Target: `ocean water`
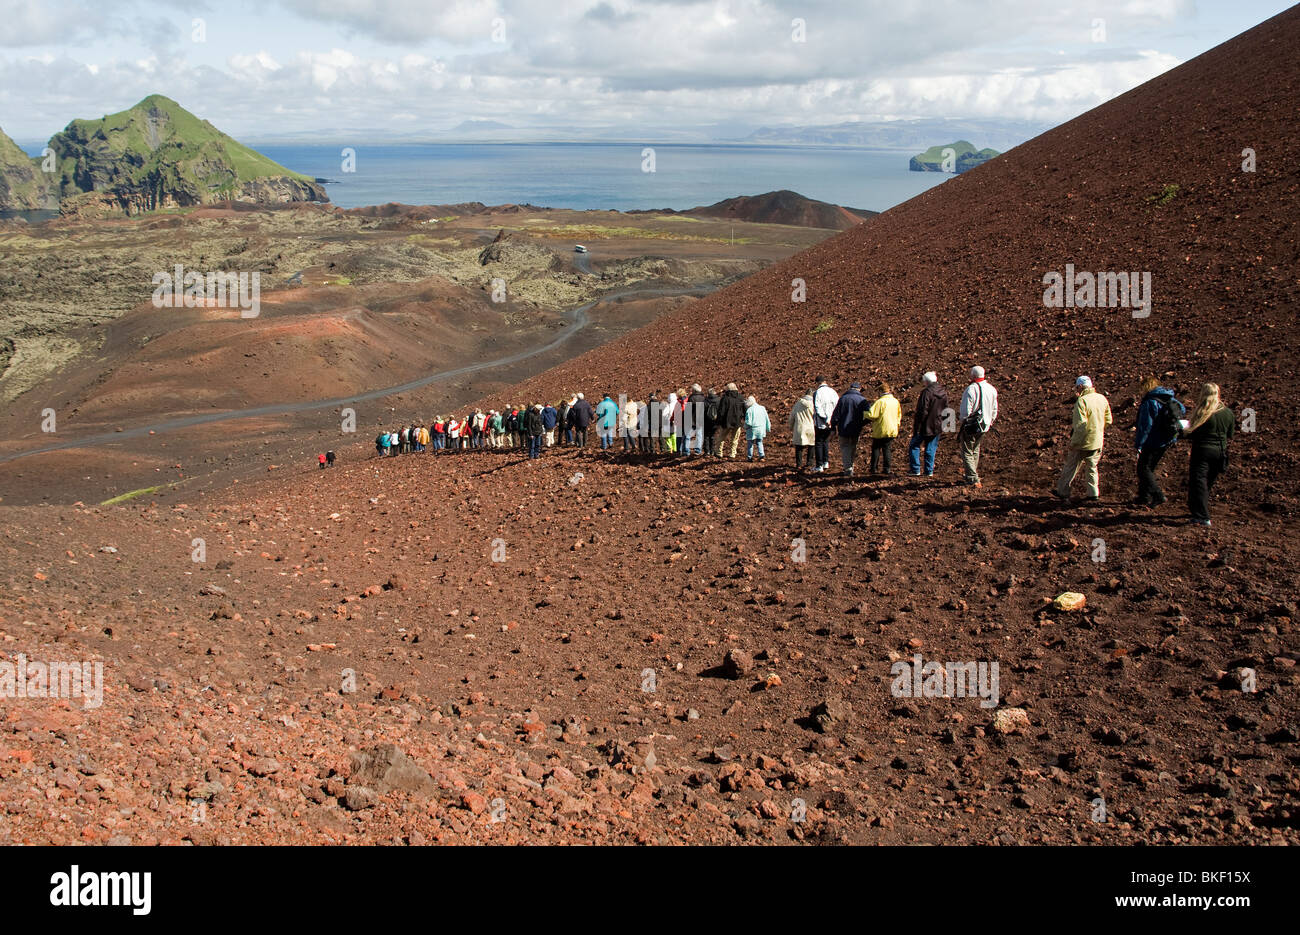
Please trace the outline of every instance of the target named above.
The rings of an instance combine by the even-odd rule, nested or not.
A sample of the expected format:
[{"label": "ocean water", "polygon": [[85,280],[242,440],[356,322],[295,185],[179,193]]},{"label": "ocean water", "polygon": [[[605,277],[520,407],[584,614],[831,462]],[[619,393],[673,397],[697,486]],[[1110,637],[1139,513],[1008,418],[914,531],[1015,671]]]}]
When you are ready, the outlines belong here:
[{"label": "ocean water", "polygon": [[[491,205],[509,203],[573,209],[685,209],[736,196],[788,189],[812,198],[850,207],[883,211],[945,181],[949,175],[908,171],[910,152],[843,147],[594,143],[443,143],[355,146],[355,171],[344,171],[342,150],[350,144],[251,144],[256,149],[288,168],[330,181],[325,186],[332,202],[344,208],[395,202],[411,204],[447,204],[476,201]],[[643,171],[644,148],[654,149],[654,172]]]}]

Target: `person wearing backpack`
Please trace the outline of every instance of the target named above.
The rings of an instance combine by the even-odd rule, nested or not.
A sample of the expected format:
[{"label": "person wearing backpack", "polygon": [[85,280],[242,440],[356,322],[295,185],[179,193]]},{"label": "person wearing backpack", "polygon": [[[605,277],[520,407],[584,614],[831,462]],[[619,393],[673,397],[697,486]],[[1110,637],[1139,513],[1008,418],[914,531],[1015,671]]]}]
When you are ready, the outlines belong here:
[{"label": "person wearing backpack", "polygon": [[861,431],[864,424],[864,414],[867,409],[867,403],[860,391],[862,386],[855,381],[837,401],[830,420],[832,428],[839,437],[843,474],[849,477],[854,476],[854,462]]},{"label": "person wearing backpack", "polygon": [[959,410],[960,427],[957,440],[963,463],[965,484],[977,488],[983,487],[978,472],[981,440],[998,416],[997,390],[986,380],[984,368],[977,365],[970,370],[971,382],[962,395]]},{"label": "person wearing backpack", "polygon": [[1137,467],[1137,492],[1133,501],[1133,505],[1158,507],[1168,499],[1161,488],[1155,473],[1162,458],[1178,439],[1180,432],[1180,424],[1186,413],[1185,408],[1171,389],[1162,387],[1155,376],[1148,376],[1141,384],[1142,400],[1139,406],[1136,422],[1135,443],[1138,454]]},{"label": "person wearing backpack", "polygon": [[378,457],[382,457],[386,454],[387,444],[387,433],[383,432],[376,436],[375,445]]},{"label": "person wearing backpack", "polygon": [[721,401],[721,397],[714,387],[710,387],[707,394],[704,398],[703,415],[704,437],[704,453],[712,457],[716,454],[716,442],[717,422]]},{"label": "person wearing backpack", "polygon": [[938,443],[942,431],[943,413],[948,407],[948,397],[945,389],[939,382],[936,372],[928,371],[922,377],[924,387],[918,399],[914,415],[914,427],[908,450],[911,476],[921,476],[923,467],[926,476],[933,476]]},{"label": "person wearing backpack", "polygon": [[327,467],[333,468],[336,458],[335,452],[329,449],[326,453],[326,459]]},{"label": "person wearing backpack", "polygon": [[735,459],[737,455],[738,446],[745,427],[745,403],[739,392],[737,385],[733,383],[728,383],[719,405],[718,421],[719,435],[717,457]]}]

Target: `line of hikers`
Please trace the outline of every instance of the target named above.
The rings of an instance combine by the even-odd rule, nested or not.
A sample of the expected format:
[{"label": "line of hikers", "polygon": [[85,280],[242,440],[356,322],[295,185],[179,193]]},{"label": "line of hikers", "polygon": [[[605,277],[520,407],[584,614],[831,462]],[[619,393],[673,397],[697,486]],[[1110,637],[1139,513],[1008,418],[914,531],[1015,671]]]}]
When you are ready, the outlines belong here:
[{"label": "line of hikers", "polygon": [[[1187,490],[1187,505],[1193,524],[1210,527],[1209,494],[1217,479],[1228,467],[1228,446],[1235,433],[1235,414],[1221,401],[1221,389],[1216,383],[1202,383],[1191,415],[1172,390],[1161,386],[1155,376],[1144,378],[1139,390],[1143,393],[1136,419],[1135,445],[1137,452],[1137,489],[1133,505],[1156,508],[1167,501],[1155,473],[1163,457],[1181,437],[1190,443]],[[1108,400],[1096,390],[1088,375],[1076,379],[1076,401],[1072,415],[1072,432],[1064,465],[1052,492],[1058,499],[1067,500],[1074,480],[1082,474],[1086,501],[1099,501],[1099,463],[1103,452],[1105,428],[1113,422]]]},{"label": "line of hikers", "polygon": [[[464,418],[440,417],[428,428],[416,425],[378,435],[375,446],[380,456],[411,451],[477,449],[527,449],[532,460],[552,445],[586,447],[589,433],[595,434],[602,448],[650,454],[737,459],[743,437],[747,460],[766,460],[764,441],[773,428],[767,411],[752,395],[743,398],[736,384],[729,382],[721,393],[697,384],[663,395],[654,391],[643,402],[607,394],[593,407],[580,392],[556,405],[545,403],[476,411]],[[1166,502],[1154,472],[1166,452],[1182,436],[1191,441],[1187,503],[1194,522],[1209,527],[1208,492],[1227,465],[1227,447],[1236,427],[1233,412],[1220,402],[1218,385],[1204,383],[1191,417],[1172,391],[1150,376],[1143,383],[1136,428],[1138,490],[1133,504],[1154,507]],[[877,381],[875,396],[869,401],[856,381],[841,395],[820,375],[815,386],[796,401],[788,418],[796,472],[823,473],[830,469],[830,439],[837,439],[843,474],[852,477],[860,440],[866,432],[870,440],[870,473],[879,476],[892,475],[892,449],[902,424],[902,406],[888,381]],[[909,475],[933,477],[939,440],[945,432],[955,432],[966,485],[983,487],[979,472],[982,439],[998,419],[998,392],[976,365],[954,411],[935,371],[923,373],[907,448]],[[1113,424],[1109,404],[1086,375],[1077,378],[1066,459],[1052,493],[1067,500],[1074,481],[1082,474],[1086,502],[1099,500],[1099,468],[1106,427]]]}]

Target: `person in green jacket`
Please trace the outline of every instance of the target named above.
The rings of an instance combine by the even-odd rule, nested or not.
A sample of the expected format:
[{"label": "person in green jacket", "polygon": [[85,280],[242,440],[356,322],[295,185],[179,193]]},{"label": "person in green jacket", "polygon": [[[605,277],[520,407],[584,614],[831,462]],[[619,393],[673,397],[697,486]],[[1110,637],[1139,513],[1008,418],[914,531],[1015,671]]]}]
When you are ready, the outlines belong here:
[{"label": "person in green jacket", "polygon": [[1188,506],[1192,522],[1205,527],[1211,526],[1208,507],[1210,490],[1221,473],[1228,467],[1227,448],[1235,432],[1235,417],[1231,409],[1223,405],[1220,399],[1220,387],[1213,383],[1206,383],[1201,387],[1196,405],[1184,434],[1191,442],[1188,485]]},{"label": "person in green jacket", "polygon": [[1087,501],[1099,500],[1099,474],[1098,467],[1103,448],[1105,427],[1112,424],[1111,410],[1105,397],[1096,391],[1087,375],[1076,378],[1076,401],[1072,415],[1072,432],[1066,459],[1053,492],[1058,499],[1069,499],[1071,485],[1082,468]]}]

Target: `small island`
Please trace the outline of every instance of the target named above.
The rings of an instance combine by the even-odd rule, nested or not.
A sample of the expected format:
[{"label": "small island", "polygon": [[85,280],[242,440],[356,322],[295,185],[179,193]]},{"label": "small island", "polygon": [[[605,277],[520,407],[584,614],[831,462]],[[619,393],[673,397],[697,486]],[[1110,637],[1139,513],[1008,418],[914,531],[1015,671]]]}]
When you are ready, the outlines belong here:
[{"label": "small island", "polygon": [[[1000,155],[998,151],[988,148],[977,150],[969,141],[959,140],[950,144],[933,146],[924,152],[911,158],[909,165],[909,171],[928,172],[948,172],[960,174],[976,167]],[[952,160],[948,165],[944,164],[945,150],[953,150]]]}]

